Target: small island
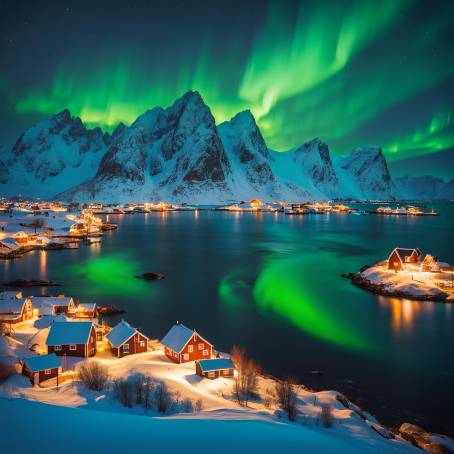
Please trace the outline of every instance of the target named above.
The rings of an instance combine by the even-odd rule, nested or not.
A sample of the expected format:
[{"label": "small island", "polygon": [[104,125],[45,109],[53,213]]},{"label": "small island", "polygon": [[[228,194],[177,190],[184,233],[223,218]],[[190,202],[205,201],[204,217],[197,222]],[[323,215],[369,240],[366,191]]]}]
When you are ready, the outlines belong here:
[{"label": "small island", "polygon": [[454,302],[454,277],[453,266],[447,263],[439,261],[437,257],[427,253],[423,253],[417,248],[405,248],[395,247],[386,260],[380,261],[371,266],[365,266],[355,273],[346,274],[342,276],[349,278],[353,284],[377,294],[424,301]]}]

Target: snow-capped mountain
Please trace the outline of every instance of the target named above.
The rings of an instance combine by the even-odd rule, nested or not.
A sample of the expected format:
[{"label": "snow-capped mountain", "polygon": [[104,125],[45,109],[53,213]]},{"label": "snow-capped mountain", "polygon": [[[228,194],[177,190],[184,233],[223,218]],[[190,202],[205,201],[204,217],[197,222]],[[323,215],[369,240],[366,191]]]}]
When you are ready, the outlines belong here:
[{"label": "snow-capped mountain", "polygon": [[340,193],[342,197],[350,197],[358,199],[391,199],[395,192],[391,176],[389,172],[386,160],[380,147],[372,146],[357,148],[348,156],[335,159],[336,163],[336,171],[340,185]]},{"label": "snow-capped mountain", "polygon": [[416,180],[412,178],[392,180],[386,161],[379,147],[371,146],[356,149],[347,157],[331,156],[327,143],[315,139],[283,153],[269,150],[250,111],[240,112],[228,121],[216,126],[214,117],[198,92],[190,91],[168,108],[157,107],[144,113],[129,127],[121,123],[111,134],[103,134],[100,128],[88,129],[66,110],[39,123],[25,132],[11,149],[0,149],[0,194],[49,198],[57,195],[64,200],[115,202],[161,200],[199,204],[223,203],[259,197],[265,200],[299,201],[308,199],[351,198],[357,199],[430,198],[451,197],[453,182],[447,184],[437,179]]},{"label": "snow-capped mountain", "polygon": [[84,126],[80,119],[72,116],[67,109],[45,120],[40,122],[20,136],[11,150],[1,150],[0,177],[1,191],[2,195],[15,195],[22,194],[35,197],[51,198],[57,193],[82,182],[95,173],[111,139],[108,134],[104,134],[100,128],[88,129]]},{"label": "snow-capped mountain", "polygon": [[407,175],[397,178],[394,181],[395,188],[401,199],[414,200],[426,200],[445,199],[454,200],[454,178],[447,183],[446,183],[440,178],[429,176],[424,176],[414,177]]},{"label": "snow-capped mountain", "polygon": [[231,169],[212,114],[197,92],[188,92],[167,109],[155,108],[142,115],[128,128],[113,135],[113,141],[101,161],[95,176],[91,180],[64,193],[59,197],[81,199],[96,199],[101,201],[122,200],[151,200],[214,201],[226,196],[231,196],[226,180],[231,176]]}]

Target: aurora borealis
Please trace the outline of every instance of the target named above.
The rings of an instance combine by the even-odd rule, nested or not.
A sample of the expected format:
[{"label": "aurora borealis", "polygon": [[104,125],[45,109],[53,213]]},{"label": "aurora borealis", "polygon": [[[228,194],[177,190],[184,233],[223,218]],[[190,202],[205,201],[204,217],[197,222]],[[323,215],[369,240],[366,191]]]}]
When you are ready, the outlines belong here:
[{"label": "aurora borealis", "polygon": [[[89,125],[111,130],[120,122],[129,124],[143,112],[157,105],[167,106],[189,89],[199,90],[219,123],[241,110],[252,109],[269,147],[282,151],[318,136],[326,141],[334,153],[345,154],[355,147],[369,143],[381,145],[389,161],[400,161],[445,152],[454,148],[454,7],[450,1],[421,2],[407,0],[371,1],[255,1],[237,2],[173,1],[148,2],[3,2],[1,7],[2,48],[0,54],[0,143],[14,141],[21,132],[36,121],[66,108]],[[446,178],[454,176],[449,165],[435,172]]]}]

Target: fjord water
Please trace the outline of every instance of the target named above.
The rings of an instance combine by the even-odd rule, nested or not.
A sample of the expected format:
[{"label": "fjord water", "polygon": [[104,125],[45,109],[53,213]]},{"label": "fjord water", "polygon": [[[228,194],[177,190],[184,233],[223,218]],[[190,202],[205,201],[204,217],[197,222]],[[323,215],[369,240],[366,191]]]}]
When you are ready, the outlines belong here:
[{"label": "fjord water", "polygon": [[[353,286],[339,275],[385,258],[394,246],[417,247],[440,257],[443,261],[454,262],[452,239],[454,223],[454,206],[450,204],[430,205],[441,213],[441,217],[410,217],[360,216],[332,213],[320,215],[292,216],[270,213],[255,214],[206,211],[192,212],[174,212],[113,216],[109,220],[119,223],[119,230],[106,233],[101,243],[70,250],[32,253],[18,260],[1,262],[3,281],[18,278],[46,278],[62,283],[62,287],[32,290],[34,294],[65,293],[85,302],[112,303],[126,310],[125,318],[152,338],[161,338],[176,319],[196,329],[222,351],[228,351],[233,344],[244,346],[266,371],[276,376],[295,376],[304,384],[317,388],[332,388],[340,390],[388,424],[410,421],[422,424],[427,429],[453,434],[454,334],[454,305],[379,297]],[[165,273],[165,280],[150,282],[135,279],[134,275],[149,271]]]}]

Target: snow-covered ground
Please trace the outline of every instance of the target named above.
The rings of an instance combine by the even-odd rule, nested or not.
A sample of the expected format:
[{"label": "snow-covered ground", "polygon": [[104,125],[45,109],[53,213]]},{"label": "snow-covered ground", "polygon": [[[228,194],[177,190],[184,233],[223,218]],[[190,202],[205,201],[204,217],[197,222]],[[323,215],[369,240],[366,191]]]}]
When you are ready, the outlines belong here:
[{"label": "snow-covered ground", "polygon": [[454,292],[448,293],[440,288],[444,284],[447,286],[451,285],[452,277],[451,272],[447,271],[437,273],[433,272],[425,272],[419,271],[419,267],[413,267],[408,263],[406,269],[398,272],[388,269],[381,264],[377,264],[361,272],[360,276],[375,285],[382,285],[387,291],[399,293],[405,293],[416,298],[423,298],[446,299],[446,301],[454,301]]},{"label": "snow-covered ground", "polygon": [[[253,400],[248,407],[239,407],[232,395],[233,378],[211,380],[196,376],[194,363],[174,364],[166,358],[159,343],[153,342],[154,351],[117,359],[107,349],[98,353],[96,359],[108,368],[111,380],[142,374],[164,382],[171,392],[183,399],[202,400],[204,410],[194,413],[177,413],[177,409],[164,415],[138,405],[128,408],[115,399],[113,391],[109,389],[99,392],[87,390],[82,383],[76,380],[65,381],[58,386],[32,387],[26,377],[15,373],[0,386],[0,413],[7,416],[1,426],[5,433],[18,435],[7,439],[18,439],[24,421],[28,421],[26,443],[38,443],[42,453],[52,447],[57,433],[59,442],[77,451],[87,444],[100,443],[99,447],[116,452],[125,447],[149,446],[155,452],[194,452],[201,449],[214,449],[218,452],[229,452],[233,449],[242,452],[252,449],[259,449],[264,452],[299,450],[310,452],[340,452],[357,453],[416,452],[415,448],[400,439],[387,439],[377,432],[388,436],[388,431],[371,416],[351,403],[347,407],[338,399],[339,393],[332,391],[311,392],[303,387],[298,387],[299,415],[295,423],[289,423],[273,403],[267,405],[264,398],[275,386],[274,380],[261,376],[259,380],[259,393],[263,398]],[[2,338],[7,355],[19,358],[35,355],[29,349],[30,344],[38,344],[42,349],[49,329],[37,329],[31,321],[16,327],[13,339]],[[323,403],[332,406],[334,421],[332,428],[323,428],[319,416]],[[67,359],[66,366],[73,368],[85,359]]]}]

